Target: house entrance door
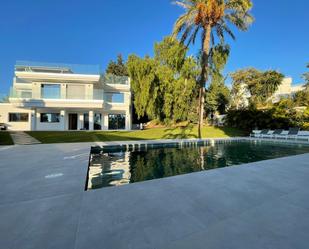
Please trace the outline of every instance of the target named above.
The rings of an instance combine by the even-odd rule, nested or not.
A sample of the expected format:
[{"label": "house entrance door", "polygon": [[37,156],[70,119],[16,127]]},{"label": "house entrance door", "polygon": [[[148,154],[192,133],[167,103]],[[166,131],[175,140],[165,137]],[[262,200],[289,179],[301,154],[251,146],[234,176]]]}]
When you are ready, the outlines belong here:
[{"label": "house entrance door", "polygon": [[78,114],[69,114],[69,125],[68,123],[69,130],[77,130],[78,126]]}]

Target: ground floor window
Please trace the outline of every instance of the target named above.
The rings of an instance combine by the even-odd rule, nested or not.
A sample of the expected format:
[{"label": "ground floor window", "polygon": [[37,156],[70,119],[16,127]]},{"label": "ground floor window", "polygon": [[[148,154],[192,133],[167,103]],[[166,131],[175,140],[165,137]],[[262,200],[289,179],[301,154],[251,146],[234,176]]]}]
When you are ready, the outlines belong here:
[{"label": "ground floor window", "polygon": [[28,122],[29,116],[29,114],[27,113],[9,113],[9,122]]},{"label": "ground floor window", "polygon": [[40,115],[40,119],[41,123],[59,123],[60,121],[60,113],[41,113]]},{"label": "ground floor window", "polygon": [[109,119],[108,128],[110,130],[118,130],[125,129],[125,121],[126,115],[124,114],[110,114],[108,115]]},{"label": "ground floor window", "polygon": [[94,130],[102,130],[102,114],[98,113],[95,113],[94,116]]}]

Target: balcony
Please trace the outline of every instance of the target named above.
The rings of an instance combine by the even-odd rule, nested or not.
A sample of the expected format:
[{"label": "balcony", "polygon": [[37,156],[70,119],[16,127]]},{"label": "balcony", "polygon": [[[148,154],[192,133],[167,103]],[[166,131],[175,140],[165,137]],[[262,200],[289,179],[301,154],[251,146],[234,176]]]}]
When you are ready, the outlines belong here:
[{"label": "balcony", "polygon": [[129,78],[125,76],[118,76],[110,74],[102,74],[100,80],[103,84],[104,85],[129,85]]},{"label": "balcony", "polygon": [[40,108],[44,107],[53,108],[96,108],[101,109],[103,108],[113,110],[122,110],[126,108],[128,104],[126,103],[125,94],[123,93],[116,93],[106,92],[101,89],[96,89],[91,92],[91,94],[85,94],[85,92],[68,93],[64,93],[51,91],[45,92],[46,96],[41,92],[37,93],[26,90],[22,90],[11,88],[9,96],[9,101],[14,104],[20,107],[35,108]]},{"label": "balcony", "polygon": [[35,95],[31,90],[18,90],[14,88],[10,88],[10,91],[9,98],[16,99],[40,100],[47,100],[51,101],[56,100],[78,100],[99,101],[103,101],[104,97],[103,90],[93,90],[93,92],[89,94],[85,94],[85,92],[65,94],[61,94],[61,92],[51,91],[50,91],[43,93],[41,92],[37,94],[37,98]]}]

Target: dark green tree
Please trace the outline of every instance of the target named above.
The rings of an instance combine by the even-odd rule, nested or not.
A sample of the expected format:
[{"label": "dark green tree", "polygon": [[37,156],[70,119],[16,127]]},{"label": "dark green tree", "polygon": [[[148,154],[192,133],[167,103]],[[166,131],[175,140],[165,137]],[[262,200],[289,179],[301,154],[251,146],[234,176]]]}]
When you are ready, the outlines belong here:
[{"label": "dark green tree", "polygon": [[106,70],[106,74],[110,74],[118,76],[128,76],[127,68],[124,62],[121,54],[120,53],[117,57],[117,62],[113,61],[110,61],[108,65]]},{"label": "dark green tree", "polygon": [[229,45],[217,45],[212,52],[210,65],[211,73],[210,71],[211,77],[211,82],[209,88],[207,89],[205,103],[205,108],[207,113],[212,113],[219,112],[220,114],[224,114],[229,103],[230,97],[230,91],[225,85],[225,79],[222,72],[227,62],[230,50]]}]

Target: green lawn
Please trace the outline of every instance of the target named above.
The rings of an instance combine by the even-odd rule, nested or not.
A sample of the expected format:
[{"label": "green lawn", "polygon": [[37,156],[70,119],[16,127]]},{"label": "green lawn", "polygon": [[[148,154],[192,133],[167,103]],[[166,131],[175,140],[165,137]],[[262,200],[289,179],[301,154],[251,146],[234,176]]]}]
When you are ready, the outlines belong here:
[{"label": "green lawn", "polygon": [[[192,126],[184,128],[154,128],[141,131],[68,131],[60,132],[43,131],[45,132],[37,131],[26,132],[43,143],[64,143],[87,142],[110,141],[119,141],[142,140],[170,139],[185,138],[197,138],[197,128]],[[225,128],[204,127],[202,131],[203,138],[217,138],[238,136],[242,136],[245,134],[237,129],[224,127]]]},{"label": "green lawn", "polygon": [[9,132],[4,131],[0,131],[0,145],[12,145],[14,144],[12,139],[9,133]]}]

